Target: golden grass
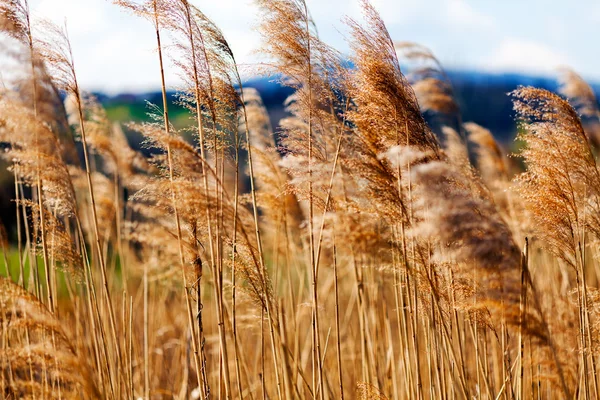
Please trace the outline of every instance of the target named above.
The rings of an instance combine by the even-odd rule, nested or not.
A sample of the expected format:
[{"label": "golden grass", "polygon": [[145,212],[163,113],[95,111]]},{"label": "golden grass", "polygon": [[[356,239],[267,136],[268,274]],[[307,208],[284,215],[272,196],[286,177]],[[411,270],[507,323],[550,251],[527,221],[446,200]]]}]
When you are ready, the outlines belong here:
[{"label": "golden grass", "polygon": [[[563,73],[561,92],[574,103],[542,89],[520,88],[512,94],[521,127],[523,171],[516,169],[488,129],[463,121],[451,84],[435,55],[421,45],[393,42],[374,6],[363,0],[364,22],[348,19],[353,66],[346,66],[338,52],[320,40],[304,0],[258,0],[266,70],[295,91],[285,103],[290,115],[273,128],[258,91],[243,88],[233,53],[219,27],[187,0],[114,0],[115,4],[152,23],[156,41],[163,104],[149,105],[150,122],[127,125],[144,136],[150,157],[130,148],[121,126],[112,126],[98,101],[79,87],[67,30],[45,22],[31,22],[27,0],[0,0],[0,28],[13,49],[9,55],[26,71],[9,80],[0,95],[0,140],[15,178],[17,237],[12,252],[4,228],[0,233],[5,268],[14,278],[0,278],[0,389],[5,398],[140,398],[487,399],[598,398],[598,351],[600,328],[598,242],[600,238],[600,180],[594,136],[585,129],[599,114],[593,90],[574,72]],[[173,127],[169,118],[165,75],[178,74],[184,79],[179,98],[193,120],[192,135]],[[428,126],[422,113],[436,113],[440,126]],[[408,76],[399,67],[404,60],[416,64]],[[175,44],[162,46],[165,35]]]}]

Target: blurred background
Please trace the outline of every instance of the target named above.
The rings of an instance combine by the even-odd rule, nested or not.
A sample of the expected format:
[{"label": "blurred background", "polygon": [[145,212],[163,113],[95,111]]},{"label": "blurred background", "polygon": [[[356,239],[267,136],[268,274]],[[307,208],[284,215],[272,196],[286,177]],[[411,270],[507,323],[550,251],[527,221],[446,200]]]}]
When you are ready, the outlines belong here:
[{"label": "blurred background", "polygon": [[[552,0],[370,0],[382,15],[393,40],[416,42],[429,48],[441,63],[454,87],[454,93],[461,109],[463,121],[473,121],[491,130],[509,153],[517,130],[508,93],[520,85],[529,85],[556,90],[558,69],[568,65],[590,83],[596,92],[600,92],[600,54],[593,44],[600,31],[600,3],[596,0],[578,0],[571,2]],[[32,14],[38,18],[47,18],[59,24],[66,23],[72,43],[78,77],[83,90],[94,93],[106,108],[109,118],[118,123],[146,120],[147,102],[160,104],[160,85],[153,27],[149,22],[128,14],[108,0],[30,0]],[[258,89],[269,112],[274,127],[285,114],[283,103],[290,91],[274,82],[274,77],[258,76],[259,63],[265,61],[258,52],[262,39],[254,28],[259,20],[258,10],[251,0],[192,0],[195,4],[220,27],[233,49],[247,85]],[[359,0],[306,0],[322,39],[345,55],[349,53],[347,25],[342,21],[346,17],[361,20]],[[0,170],[0,204],[3,222],[10,229],[15,214],[11,212],[14,187],[11,175],[2,164]],[[175,104],[170,109],[173,123],[180,128],[190,123],[190,116]],[[180,81],[174,69],[166,64],[167,83],[172,95],[176,92]],[[141,137],[127,131],[131,146],[140,148]]]},{"label": "blurred background", "polygon": [[[551,0],[371,0],[382,15],[393,40],[416,42],[431,49],[448,73],[463,111],[463,120],[476,122],[489,128],[505,143],[513,137],[515,127],[511,113],[511,104],[506,94],[518,85],[532,85],[555,89],[558,68],[568,65],[596,88],[595,81],[600,82],[600,52],[595,50],[592,41],[600,32],[600,2],[593,0],[578,0],[574,2]],[[71,38],[80,81],[84,89],[96,93],[108,109],[110,117],[117,121],[145,119],[145,101],[158,101],[158,65],[151,23],[124,13],[109,0],[30,0],[33,16],[48,18],[59,23],[66,22]],[[265,60],[257,53],[262,39],[255,29],[259,16],[253,0],[194,0],[195,4],[220,27],[234,52],[248,85],[259,89],[275,123],[282,113],[282,102],[288,93],[267,77],[258,77],[256,72],[258,63]],[[347,17],[361,20],[359,0],[307,0],[309,9],[323,40],[344,54],[349,52],[347,41],[348,31],[343,19]],[[168,86],[175,91],[179,82],[177,75],[167,70]]]},{"label": "blurred background", "polygon": [[[476,122],[489,128],[505,143],[513,137],[515,127],[511,113],[511,104],[506,94],[518,85],[533,85],[552,89],[556,87],[557,69],[564,66],[572,68],[597,89],[596,81],[600,82],[600,52],[595,50],[592,42],[600,32],[600,2],[593,0],[578,0],[571,2],[552,0],[371,0],[382,15],[393,40],[416,42],[429,48],[445,68],[452,82],[463,113],[463,120]],[[159,88],[158,67],[152,26],[146,21],[127,14],[109,0],[30,0],[33,16],[47,18],[59,23],[66,23],[71,37],[79,79],[84,90],[95,92],[108,109],[110,117],[116,121],[145,119],[145,100],[157,102]],[[232,48],[248,85],[259,89],[275,123],[281,115],[282,103],[288,93],[269,78],[256,76],[258,63],[265,60],[258,52],[261,38],[254,28],[259,20],[258,10],[251,0],[194,0],[195,4],[220,27]],[[343,54],[348,54],[346,17],[361,20],[359,0],[306,0],[322,39]],[[167,71],[167,83],[174,92],[179,82],[176,73]]]}]

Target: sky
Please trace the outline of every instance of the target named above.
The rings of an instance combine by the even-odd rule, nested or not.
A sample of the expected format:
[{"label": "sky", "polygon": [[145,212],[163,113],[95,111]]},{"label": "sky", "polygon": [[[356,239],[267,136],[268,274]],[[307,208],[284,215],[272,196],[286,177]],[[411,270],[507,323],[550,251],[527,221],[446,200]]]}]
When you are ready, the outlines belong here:
[{"label": "sky", "polygon": [[[417,42],[430,48],[446,68],[496,72],[517,72],[550,76],[560,67],[569,66],[591,81],[600,81],[600,54],[597,43],[600,33],[600,0],[370,0],[382,16],[393,40]],[[111,93],[151,91],[160,87],[154,31],[150,23],[125,12],[108,0],[29,0],[34,18],[47,18],[61,24],[66,21],[72,43],[77,71],[81,86],[87,90]],[[254,29],[261,16],[251,0],[190,0],[220,27],[248,77],[252,74],[253,66],[259,61],[256,52],[262,41]],[[348,28],[342,21],[345,15],[360,21],[361,12],[358,0],[306,0],[322,40],[348,55]],[[168,85],[177,85],[176,71],[167,69]]]}]

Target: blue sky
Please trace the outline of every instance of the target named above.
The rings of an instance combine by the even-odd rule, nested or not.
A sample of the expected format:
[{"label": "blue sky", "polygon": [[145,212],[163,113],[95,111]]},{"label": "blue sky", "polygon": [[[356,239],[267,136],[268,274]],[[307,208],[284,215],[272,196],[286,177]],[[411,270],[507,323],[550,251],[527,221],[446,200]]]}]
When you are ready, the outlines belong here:
[{"label": "blue sky", "polygon": [[[558,67],[568,65],[591,81],[600,81],[600,2],[596,0],[438,0],[372,0],[373,5],[379,10],[393,38],[402,41],[414,41],[430,47],[447,68],[459,68],[497,72],[519,72],[552,75]],[[79,76],[83,87],[89,90],[100,90],[111,92],[154,90],[158,87],[156,58],[153,32],[150,24],[121,11],[108,0],[30,0],[34,17],[46,17],[60,23],[66,18],[72,40]],[[260,18],[251,0],[191,0],[195,4],[217,23],[229,41],[239,62],[250,65],[258,60],[254,52],[260,45],[260,38],[252,28]],[[345,15],[360,20],[361,14],[358,0],[306,0],[324,40],[344,53],[348,51],[346,26],[341,21]],[[177,77],[171,72],[169,83],[177,86]]]}]

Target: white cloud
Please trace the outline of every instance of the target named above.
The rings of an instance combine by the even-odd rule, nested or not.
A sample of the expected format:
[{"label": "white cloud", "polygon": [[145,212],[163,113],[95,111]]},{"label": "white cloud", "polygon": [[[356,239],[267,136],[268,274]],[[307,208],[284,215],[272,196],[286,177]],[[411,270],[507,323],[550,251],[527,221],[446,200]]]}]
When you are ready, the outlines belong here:
[{"label": "white cloud", "polygon": [[465,0],[445,0],[444,3],[445,15],[441,16],[445,19],[452,25],[462,27],[469,29],[491,29],[495,27],[495,22],[492,17],[479,11],[474,8]]},{"label": "white cloud", "polygon": [[566,63],[567,57],[559,51],[541,43],[520,38],[511,37],[503,39],[493,52],[487,57],[483,59],[479,65],[482,69],[501,71],[527,72],[540,73],[550,73],[555,72],[556,68]]},{"label": "white cloud", "polygon": [[[427,11],[428,7],[424,6],[424,2],[409,0],[371,0],[371,3],[380,14],[387,26],[405,23],[417,17]],[[351,1],[360,7],[359,1]]]},{"label": "white cloud", "polygon": [[32,14],[36,17],[46,18],[61,24],[66,20],[70,31],[74,34],[85,33],[98,30],[107,25],[108,19],[107,10],[103,3],[96,0],[92,1],[70,0],[38,0],[32,2]]},{"label": "white cloud", "polygon": [[597,3],[595,4],[589,8],[589,12],[587,13],[586,14],[590,22],[595,23],[600,23],[600,4]]},{"label": "white cloud", "polygon": [[[530,25],[516,24],[511,5],[479,0],[370,0],[381,15],[394,39],[417,41],[436,51],[442,63],[458,67],[535,72],[548,72],[558,65],[570,63],[580,71],[598,76],[593,62],[598,60],[598,56],[575,47],[577,26],[583,22],[570,16],[558,19],[551,11],[552,7],[539,7],[539,14]],[[109,0],[30,0],[33,15],[47,17],[61,24],[66,17],[80,80],[83,87],[89,90],[107,90],[112,92],[156,89],[158,84],[154,34],[150,23],[122,11]],[[260,45],[260,37],[253,28],[260,18],[254,0],[193,0],[221,29],[230,43],[239,63],[245,64],[258,62],[254,52]],[[347,52],[347,28],[340,20],[347,15],[361,21],[360,0],[307,0],[307,4],[316,22],[323,40],[342,51]],[[590,4],[587,11],[583,13],[589,31],[594,29],[589,20],[600,21],[600,6]],[[177,82],[176,72],[168,67],[167,76],[170,82]],[[502,37],[508,32],[515,37]],[[579,64],[575,63],[578,57],[583,58]]]},{"label": "white cloud", "polygon": [[[150,22],[134,16],[118,7],[108,0],[32,0],[31,7],[35,25],[37,19],[44,18],[61,25],[66,21],[80,85],[87,90],[100,90],[110,92],[155,90],[159,86],[158,65],[155,49],[155,40]],[[176,82],[176,77],[172,77],[170,73],[167,80]]]}]

